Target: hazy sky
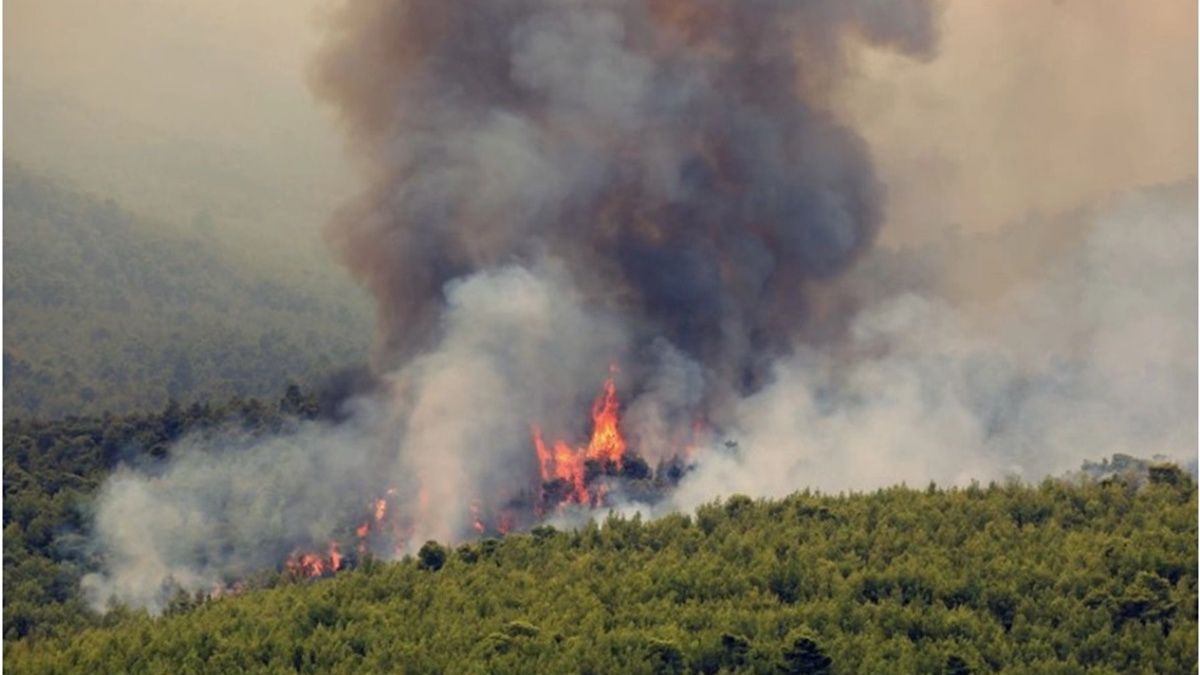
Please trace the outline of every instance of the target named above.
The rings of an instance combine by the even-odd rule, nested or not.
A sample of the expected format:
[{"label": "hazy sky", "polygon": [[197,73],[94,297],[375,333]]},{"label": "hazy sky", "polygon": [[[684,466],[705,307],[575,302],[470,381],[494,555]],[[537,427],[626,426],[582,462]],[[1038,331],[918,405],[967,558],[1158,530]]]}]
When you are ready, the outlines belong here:
[{"label": "hazy sky", "polygon": [[[131,206],[186,222],[194,211],[207,210],[229,228],[271,228],[309,236],[355,184],[330,115],[311,97],[306,74],[332,0],[105,0],[8,0],[5,4],[5,153],[23,163],[72,177],[87,189],[113,193]],[[1016,2],[949,1],[943,14],[940,52],[929,62],[915,62],[879,53],[862,53],[857,64],[861,74],[840,96],[870,144],[890,195],[885,241],[910,239],[950,221],[968,229],[993,229],[1033,211],[1060,212],[1133,185],[1173,181],[1196,174],[1196,5],[1190,0],[1071,0]]]},{"label": "hazy sky", "polygon": [[334,127],[308,91],[306,67],[318,38],[317,2],[306,0],[239,2],[231,0],[10,0],[5,3],[5,155],[33,167],[68,176],[86,189],[113,194],[129,206],[172,220],[188,222],[194,211],[206,210],[229,228],[299,229],[316,241],[316,229],[351,184]]},{"label": "hazy sky", "polygon": [[882,53],[867,54],[861,67],[866,74],[847,93],[848,104],[870,144],[891,194],[885,238],[911,236],[948,221],[969,230],[990,229],[1031,214],[1068,210],[1133,186],[1173,182],[1196,174],[1196,3],[1192,0],[1045,0],[988,2],[951,0],[943,13],[941,51],[930,63],[914,63]]}]

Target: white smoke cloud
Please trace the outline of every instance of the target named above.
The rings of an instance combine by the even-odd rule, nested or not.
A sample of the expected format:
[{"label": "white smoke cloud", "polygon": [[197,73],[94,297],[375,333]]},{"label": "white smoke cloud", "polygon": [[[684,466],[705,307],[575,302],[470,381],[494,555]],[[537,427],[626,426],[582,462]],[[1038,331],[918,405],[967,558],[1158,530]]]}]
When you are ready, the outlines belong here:
[{"label": "white smoke cloud", "polygon": [[954,304],[932,293],[891,296],[864,310],[854,321],[848,341],[833,348],[800,347],[795,354],[774,364],[772,384],[736,404],[735,423],[727,433],[738,442],[737,453],[716,448],[681,485],[671,506],[688,509],[719,495],[781,496],[804,486],[830,491],[871,489],[900,482],[954,484],[1014,476],[1031,481],[1079,467],[1080,463],[1119,452],[1189,461],[1196,452],[1197,319],[1195,193],[1191,183],[1173,188],[1143,191],[1123,197],[1095,216],[1081,246],[986,308]]},{"label": "white smoke cloud", "polygon": [[255,439],[233,432],[207,437],[187,437],[174,446],[165,465],[148,470],[118,469],[103,485],[96,502],[91,545],[103,556],[103,570],[83,577],[82,586],[86,598],[98,611],[114,601],[159,612],[176,589],[209,591],[246,578],[258,570],[276,568],[296,547],[327,543],[361,508],[362,487],[374,484],[370,449],[387,436],[379,409],[364,401],[351,423],[333,427],[308,422],[287,433]]},{"label": "white smoke cloud", "polygon": [[448,286],[443,336],[435,350],[419,358],[395,376],[412,395],[401,449],[398,476],[416,475],[431,506],[421,517],[413,540],[418,543],[430,538],[449,541],[462,535],[470,500],[484,498],[494,502],[514,497],[517,490],[535,490],[538,473],[530,438],[530,424],[542,424],[550,435],[563,435],[579,421],[580,403],[589,400],[607,368],[623,354],[626,338],[616,320],[584,305],[562,269],[548,263],[539,268],[507,267],[494,272],[482,272]]}]

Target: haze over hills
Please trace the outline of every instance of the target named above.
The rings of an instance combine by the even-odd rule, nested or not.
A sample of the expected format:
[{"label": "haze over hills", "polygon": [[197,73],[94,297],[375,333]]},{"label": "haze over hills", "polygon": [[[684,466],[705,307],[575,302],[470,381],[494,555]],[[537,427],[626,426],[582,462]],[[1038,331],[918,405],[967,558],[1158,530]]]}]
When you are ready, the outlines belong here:
[{"label": "haze over hills", "polygon": [[364,362],[371,331],[369,311],[358,291],[347,283],[332,283],[300,266],[290,272],[247,264],[200,223],[195,231],[178,230],[132,213],[111,199],[103,199],[8,163],[4,179],[4,306],[6,325],[4,351],[6,416],[50,416],[160,409],[169,398],[185,401],[225,396],[277,396],[290,380],[311,381],[335,370]]},{"label": "haze over hills", "polygon": [[306,83],[306,65],[316,40],[315,1],[257,3],[118,0],[111,2],[16,0],[5,5],[5,157],[38,172],[67,179],[84,190],[115,199],[125,208],[154,220],[158,227],[187,229],[195,219],[206,221],[218,239],[231,243],[230,251],[250,253],[241,260],[257,266],[304,267],[307,273],[342,283],[346,275],[332,262],[318,232],[332,210],[345,196],[353,182],[329,117],[313,101]]},{"label": "haze over hills", "polygon": [[82,414],[163,407],[167,398],[278,394],[287,379],[300,381],[341,365],[363,362],[371,331],[369,310],[362,293],[330,255],[319,230],[353,183],[329,119],[311,100],[304,65],[315,43],[315,2],[212,3],[119,1],[100,4],[78,0],[51,3],[17,0],[5,6],[5,159],[6,271],[6,416]]}]

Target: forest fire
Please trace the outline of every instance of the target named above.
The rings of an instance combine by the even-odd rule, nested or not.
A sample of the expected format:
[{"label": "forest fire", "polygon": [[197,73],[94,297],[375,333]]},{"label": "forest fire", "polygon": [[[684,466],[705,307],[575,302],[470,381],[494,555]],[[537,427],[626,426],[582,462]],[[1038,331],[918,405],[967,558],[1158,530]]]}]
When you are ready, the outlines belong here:
[{"label": "forest fire", "polygon": [[358,541],[357,550],[360,555],[366,554],[370,548],[369,539],[381,532],[387,532],[393,540],[403,540],[407,535],[408,525],[397,520],[393,521],[389,519],[389,513],[395,511],[389,508],[389,501],[395,498],[398,491],[394,488],[388,488],[383,497],[372,500],[368,507],[369,516],[355,528],[355,535]]},{"label": "forest fire", "polygon": [[[621,426],[621,405],[615,381],[617,368],[613,365],[590,409],[591,425],[587,442],[575,446],[563,439],[547,442],[537,424],[530,428],[538,465],[538,491],[532,495],[527,492],[499,504],[477,497],[466,503],[464,532],[473,532],[475,536],[503,536],[516,529],[527,527],[569,504],[592,508],[603,505],[615,481],[651,478],[653,474],[642,458],[631,449]],[[409,503],[395,486],[388,488],[382,496],[363,503],[363,518],[354,529],[355,555],[349,558],[342,554],[337,543],[330,543],[326,552],[294,552],[285,563],[285,569],[300,578],[320,578],[356,566],[367,554],[402,557],[412,544],[422,521],[434,506],[419,477],[412,486],[414,498]],[[674,483],[694,448],[681,437],[677,455],[660,467],[659,482],[663,485]],[[703,427],[698,421],[692,431],[692,443]]]},{"label": "forest fire", "polygon": [[295,576],[305,578],[315,578],[334,573],[344,568],[345,556],[341,553],[337,542],[332,542],[325,554],[314,552],[293,553],[285,563],[285,568]]},{"label": "forest fire", "polygon": [[[554,484],[557,480],[570,487],[558,502],[597,505],[603,497],[603,485],[589,490],[590,479],[608,465],[620,470],[624,463],[627,445],[619,427],[619,402],[614,381],[615,367],[613,367],[592,407],[592,433],[588,445],[573,449],[565,440],[556,440],[552,447],[547,447],[539,427],[532,426],[532,438],[537,455],[543,484]],[[545,501],[557,501],[545,495]]]}]

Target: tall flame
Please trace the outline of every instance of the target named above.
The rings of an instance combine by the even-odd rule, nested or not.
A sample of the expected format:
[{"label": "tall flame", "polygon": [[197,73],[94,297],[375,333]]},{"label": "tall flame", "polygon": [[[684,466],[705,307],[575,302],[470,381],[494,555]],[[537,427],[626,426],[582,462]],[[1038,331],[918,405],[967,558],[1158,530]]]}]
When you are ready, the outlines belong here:
[{"label": "tall flame", "polygon": [[584,504],[597,504],[603,496],[603,485],[589,489],[588,463],[610,464],[618,470],[623,466],[627,444],[621,432],[619,415],[620,403],[616,393],[615,379],[616,367],[613,366],[592,406],[592,432],[588,444],[574,449],[564,440],[556,440],[552,446],[547,446],[540,428],[535,425],[530,429],[543,483],[548,483],[557,479],[565,482],[571,488],[562,501]]},{"label": "tall flame", "polygon": [[611,374],[606,380],[601,394],[594,403],[592,408],[593,432],[586,452],[587,458],[613,462],[618,469],[622,467],[626,447],[626,443],[618,428],[619,420],[618,414],[619,406],[613,377]]}]

